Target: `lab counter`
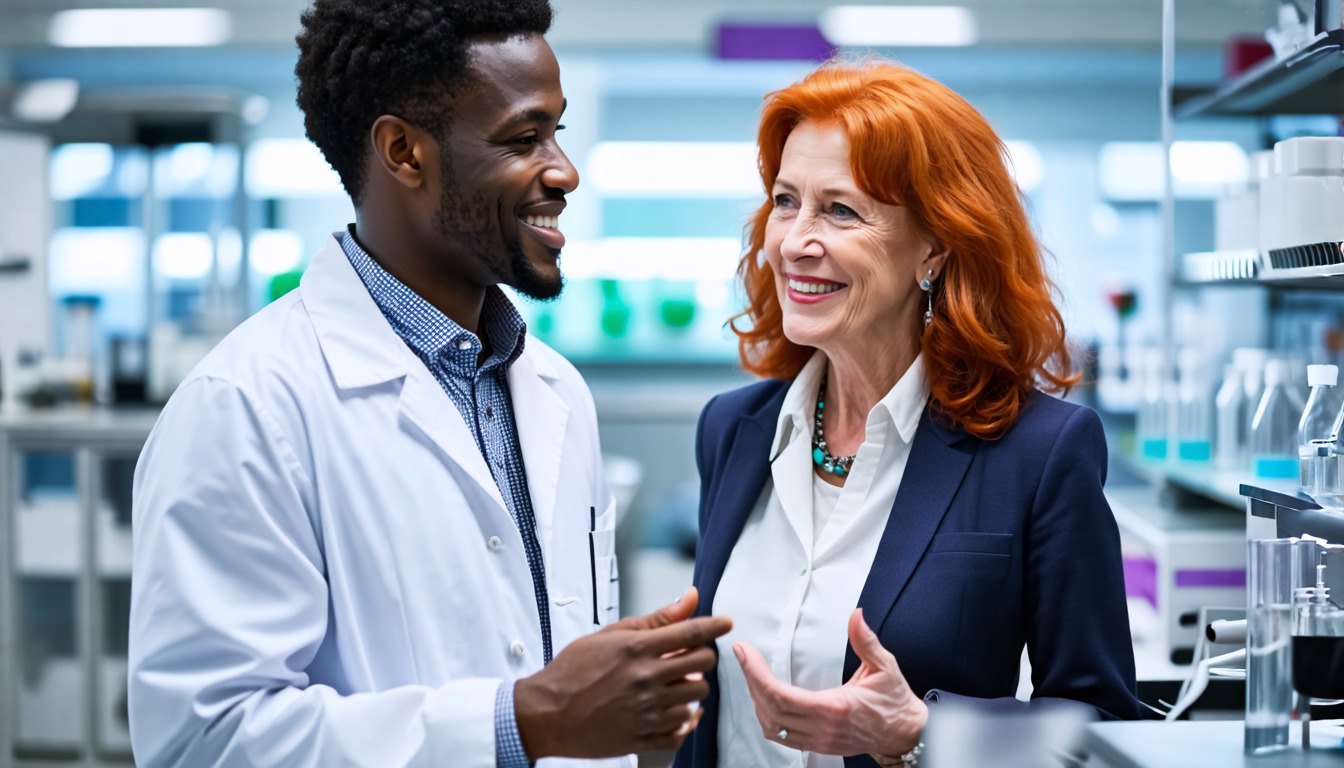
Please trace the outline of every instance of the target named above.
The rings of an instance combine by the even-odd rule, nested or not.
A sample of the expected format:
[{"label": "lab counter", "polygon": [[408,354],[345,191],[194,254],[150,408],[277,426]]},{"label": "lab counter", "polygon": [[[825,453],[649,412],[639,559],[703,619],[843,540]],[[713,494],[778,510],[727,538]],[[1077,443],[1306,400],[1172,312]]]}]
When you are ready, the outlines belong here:
[{"label": "lab counter", "polygon": [[1243,755],[1244,722],[1238,720],[1221,721],[1141,722],[1104,722],[1089,724],[1083,744],[1089,755],[1087,768],[1323,768],[1344,766],[1344,730],[1338,721],[1312,722],[1312,750],[1301,750],[1300,725],[1294,722],[1290,730],[1290,748],[1262,756]]}]

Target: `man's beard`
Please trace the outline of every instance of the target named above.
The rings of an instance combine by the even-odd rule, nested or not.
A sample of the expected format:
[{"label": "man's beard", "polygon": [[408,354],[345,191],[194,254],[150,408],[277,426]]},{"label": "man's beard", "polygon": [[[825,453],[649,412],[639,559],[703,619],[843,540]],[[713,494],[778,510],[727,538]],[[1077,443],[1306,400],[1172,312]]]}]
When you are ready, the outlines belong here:
[{"label": "man's beard", "polygon": [[[460,187],[452,178],[451,168],[446,165],[441,170],[444,181],[440,206],[433,221],[435,230],[445,238],[458,241],[475,258],[487,267],[495,278],[526,297],[540,301],[554,300],[562,293],[565,282],[562,274],[552,278],[542,273],[529,259],[523,247],[520,233],[507,243],[507,255],[504,259],[494,254],[489,241],[503,221],[497,222],[495,227],[490,226],[491,217],[489,209],[481,199],[469,200],[464,197]],[[559,258],[559,250],[550,248],[555,258]]]}]

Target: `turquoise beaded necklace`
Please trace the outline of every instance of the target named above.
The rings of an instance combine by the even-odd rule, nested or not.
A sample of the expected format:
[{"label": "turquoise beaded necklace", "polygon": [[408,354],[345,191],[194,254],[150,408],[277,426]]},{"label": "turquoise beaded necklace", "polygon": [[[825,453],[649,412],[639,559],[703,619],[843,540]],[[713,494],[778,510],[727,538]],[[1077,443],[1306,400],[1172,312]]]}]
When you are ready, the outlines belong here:
[{"label": "turquoise beaded necklace", "polygon": [[814,464],[826,472],[842,477],[848,473],[855,456],[834,456],[829,453],[827,444],[823,432],[823,420],[824,400],[828,379],[828,371],[824,371],[818,394],[814,418],[814,429],[812,441],[813,449],[812,453]]}]

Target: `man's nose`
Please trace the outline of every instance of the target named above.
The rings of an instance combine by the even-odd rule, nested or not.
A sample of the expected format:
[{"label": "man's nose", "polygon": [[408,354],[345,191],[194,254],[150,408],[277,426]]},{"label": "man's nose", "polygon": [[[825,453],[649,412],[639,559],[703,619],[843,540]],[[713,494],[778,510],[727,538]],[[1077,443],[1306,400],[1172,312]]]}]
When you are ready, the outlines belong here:
[{"label": "man's nose", "polygon": [[561,149],[556,145],[551,162],[543,172],[542,179],[543,184],[549,188],[558,189],[567,194],[573,192],[579,184],[579,174],[576,168]]}]

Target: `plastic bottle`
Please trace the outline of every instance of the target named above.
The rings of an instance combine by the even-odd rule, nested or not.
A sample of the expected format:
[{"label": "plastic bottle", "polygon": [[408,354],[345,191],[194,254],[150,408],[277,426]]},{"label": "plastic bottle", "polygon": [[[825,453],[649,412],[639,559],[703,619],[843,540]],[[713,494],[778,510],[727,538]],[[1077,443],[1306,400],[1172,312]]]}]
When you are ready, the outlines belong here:
[{"label": "plastic bottle", "polygon": [[1137,415],[1136,434],[1140,455],[1145,459],[1165,459],[1168,454],[1168,432],[1170,428],[1168,404],[1169,400],[1165,378],[1162,351],[1148,348],[1144,356],[1143,385]]},{"label": "plastic bottle", "polygon": [[1214,455],[1217,467],[1224,470],[1242,470],[1246,466],[1245,439],[1246,427],[1249,421],[1245,414],[1248,409],[1246,401],[1242,373],[1234,362],[1224,366],[1223,382],[1215,396],[1215,446]]},{"label": "plastic bottle", "polygon": [[1243,383],[1243,414],[1239,444],[1241,447],[1242,469],[1252,469],[1250,454],[1250,439],[1252,424],[1265,388],[1264,381],[1266,363],[1268,359],[1268,351],[1260,348],[1239,348],[1233,351],[1233,360],[1241,372]]},{"label": "plastic bottle", "polygon": [[1174,436],[1178,458],[1183,461],[1206,462],[1211,459],[1212,415],[1203,352],[1196,348],[1182,348],[1178,355],[1178,371],[1179,381],[1175,405]]},{"label": "plastic bottle", "polygon": [[1281,359],[1270,359],[1265,367],[1265,388],[1255,413],[1250,436],[1250,449],[1253,473],[1259,478],[1272,479],[1298,479],[1297,426],[1305,407],[1293,383],[1289,363]]},{"label": "plastic bottle", "polygon": [[1316,466],[1325,467],[1328,463],[1328,450],[1318,457],[1320,442],[1331,438],[1335,419],[1340,410],[1340,399],[1337,394],[1338,368],[1334,365],[1308,365],[1307,372],[1310,393],[1298,424],[1299,481],[1302,489],[1314,497],[1318,491],[1318,479],[1314,470]]}]

